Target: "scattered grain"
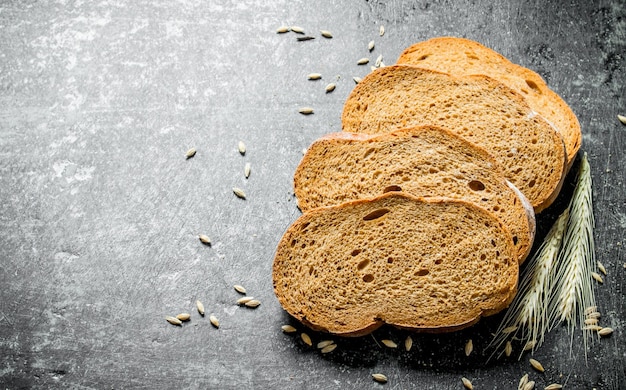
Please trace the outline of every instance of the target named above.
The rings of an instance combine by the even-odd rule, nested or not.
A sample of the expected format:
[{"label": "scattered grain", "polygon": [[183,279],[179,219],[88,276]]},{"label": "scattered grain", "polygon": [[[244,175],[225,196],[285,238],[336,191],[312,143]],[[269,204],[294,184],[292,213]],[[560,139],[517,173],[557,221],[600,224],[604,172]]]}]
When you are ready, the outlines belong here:
[{"label": "scattered grain", "polygon": [[309,115],[314,113],[314,112],[313,108],[309,107],[303,107],[299,109],[299,113],[305,115]]},{"label": "scattered grain", "polygon": [[255,299],[253,299],[251,300],[246,302],[245,305],[247,307],[254,308],[258,307],[261,303],[261,302]]},{"label": "scattered grain", "polygon": [[330,31],[326,30],[321,30],[320,33],[324,38],[328,38],[329,39],[333,38],[332,33]]},{"label": "scattered grain", "polygon": [[590,306],[586,308],[584,313],[586,314],[584,315],[588,315],[592,313],[597,311],[597,306]]},{"label": "scattered grain", "polygon": [[220,324],[219,325],[219,320],[214,315],[210,315],[209,318],[209,319],[211,323],[215,328],[219,328]]},{"label": "scattered grain", "polygon": [[594,311],[589,313],[585,316],[588,318],[599,318],[601,317],[601,313],[597,311]]},{"label": "scattered grain", "polygon": [[543,366],[542,366],[540,362],[532,358],[528,360],[529,361],[532,367],[538,371],[540,372],[544,372],[545,370]]},{"label": "scattered grain", "polygon": [[375,66],[378,67],[380,67],[382,63],[383,59],[383,57],[381,53],[377,58],[375,62]]},{"label": "scattered grain", "polygon": [[245,155],[246,151],[246,147],[243,141],[239,141],[238,146],[238,150],[241,155]]},{"label": "scattered grain", "polygon": [[293,333],[297,331],[297,329],[291,325],[285,325],[281,326],[281,328],[284,333]]},{"label": "scattered grain", "polygon": [[320,353],[324,354],[332,352],[337,346],[337,344],[333,344],[335,343],[331,344],[330,344],[321,349]]},{"label": "scattered grain", "polygon": [[473,390],[473,386],[470,380],[464,377],[462,377],[461,380],[463,384],[464,387],[469,390]]},{"label": "scattered grain", "polygon": [[244,167],[244,174],[247,180],[248,177],[249,178],[251,171],[251,163],[247,162]]},{"label": "scattered grain", "polygon": [[604,328],[600,327],[602,326],[596,325],[590,325],[583,327],[583,330],[591,331],[595,331],[597,332]]},{"label": "scattered grain", "polygon": [[307,78],[310,80],[318,80],[322,78],[322,75],[319,73],[312,73],[307,76]]},{"label": "scattered grain", "polygon": [[554,383],[545,387],[544,390],[559,390],[563,388],[563,386],[559,384]]},{"label": "scattered grain", "polygon": [[464,350],[465,351],[465,355],[468,356],[472,353],[473,349],[473,343],[472,339],[470,339],[466,342]]},{"label": "scattered grain", "polygon": [[332,340],[325,340],[321,341],[317,344],[317,348],[320,349],[324,348],[325,347],[334,343],[334,341]]},{"label": "scattered grain", "polygon": [[607,275],[607,273],[606,269],[603,264],[599,261],[597,261],[597,265],[599,270],[605,275]]},{"label": "scattered grain", "polygon": [[205,312],[205,309],[203,303],[201,301],[197,300],[196,303],[196,307],[198,311],[198,313],[202,316],[204,316]]},{"label": "scattered grain", "polygon": [[626,125],[626,116],[621,115],[617,115],[618,119],[621,123]]},{"label": "scattered grain", "polygon": [[287,26],[281,26],[275,31],[280,34],[286,33],[290,31],[290,28]]},{"label": "scattered grain", "polygon": [[312,346],[312,341],[309,335],[308,334],[303,332],[300,336],[302,341],[309,346]]},{"label": "scattered grain", "polygon": [[353,76],[353,81],[357,84],[361,82],[362,80],[362,78],[360,77],[355,76],[354,78]]},{"label": "scattered grain", "polygon": [[248,303],[249,302],[254,300],[254,298],[250,296],[246,296],[248,297],[243,297],[237,300],[236,303],[240,305],[244,305]]},{"label": "scattered grain", "polygon": [[598,319],[594,318],[587,318],[589,319],[585,319],[584,322],[585,325],[597,325],[598,323]]},{"label": "scattered grain", "polygon": [[302,27],[296,26],[291,26],[291,31],[292,31],[299,34],[304,34],[304,31]]},{"label": "scattered grain", "polygon": [[336,84],[334,83],[329,83],[325,88],[325,92],[328,93],[329,93],[335,90],[336,86]]},{"label": "scattered grain", "polygon": [[520,380],[518,384],[518,390],[523,390],[526,385],[527,384],[529,379],[529,375],[527,374],[525,374]]},{"label": "scattered grain", "polygon": [[605,327],[598,331],[598,335],[599,335],[602,337],[608,336],[613,333],[613,329],[609,327]]},{"label": "scattered grain", "polygon": [[357,65],[364,65],[368,63],[369,63],[369,58],[363,57],[365,58],[362,58],[357,61]]},{"label": "scattered grain", "polygon": [[535,387],[535,381],[530,381],[524,386],[523,390],[533,390]]},{"label": "scattered grain", "polygon": [[233,192],[238,198],[242,199],[246,199],[246,197],[245,193],[241,188],[235,187],[233,188]]},{"label": "scattered grain", "polygon": [[385,383],[389,380],[388,379],[384,374],[378,373],[374,373],[376,374],[372,374],[373,379],[377,382],[381,383]]},{"label": "scattered grain", "polygon": [[368,49],[371,53],[375,47],[375,41],[373,40],[368,43]]},{"label": "scattered grain", "polygon": [[246,289],[243,286],[239,285],[233,285],[234,288],[238,293],[245,294],[247,293]]},{"label": "scattered grain", "polygon": [[197,151],[196,150],[195,148],[190,148],[186,153],[186,159],[189,159],[195,156]]},{"label": "scattered grain", "polygon": [[406,351],[410,351],[412,347],[413,343],[412,337],[409,334],[405,340],[404,344],[405,348]]},{"label": "scattered grain", "polygon": [[190,314],[188,313],[181,313],[177,315],[176,318],[181,321],[186,321],[190,320]]},{"label": "scattered grain", "polygon": [[182,321],[175,317],[170,316],[166,316],[165,318],[170,324],[179,326],[182,325]]},{"label": "scattered grain", "polygon": [[387,347],[390,348],[397,348],[397,344],[393,341],[388,339],[384,339],[380,341]]},{"label": "scattered grain", "polygon": [[314,40],[315,38],[316,37],[308,36],[304,36],[300,37],[297,37],[297,41],[303,41]]},{"label": "scattered grain", "polygon": [[209,246],[211,245],[211,241],[209,237],[208,236],[204,234],[200,234],[198,237],[201,243]]},{"label": "scattered grain", "polygon": [[379,35],[382,36],[385,34],[385,29],[383,25],[381,25],[379,29]]}]

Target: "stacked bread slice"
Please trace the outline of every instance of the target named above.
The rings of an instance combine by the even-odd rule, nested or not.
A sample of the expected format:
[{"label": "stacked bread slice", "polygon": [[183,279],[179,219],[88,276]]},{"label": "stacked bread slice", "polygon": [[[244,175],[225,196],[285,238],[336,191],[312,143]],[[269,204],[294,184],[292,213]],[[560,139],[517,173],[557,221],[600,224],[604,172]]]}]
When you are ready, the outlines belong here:
[{"label": "stacked bread slice", "polygon": [[[407,329],[436,332],[461,329],[505,308],[515,296],[519,266],[532,248],[535,228],[534,213],[545,209],[556,198],[569,164],[562,134],[551,123],[567,123],[555,114],[549,122],[536,112],[542,104],[549,106],[549,100],[530,103],[524,95],[502,82],[495,75],[511,73],[507,62],[488,61],[492,57],[481,55],[488,63],[475,75],[460,74],[453,66],[443,71],[414,65],[397,65],[375,69],[356,86],[345,103],[342,118],[343,132],[326,135],[311,145],[294,174],[294,189],[303,215],[286,231],[277,248],[273,266],[274,291],[284,310],[313,329],[346,336],[365,335],[385,323]],[[406,63],[438,56],[427,45],[424,55],[400,57]],[[466,49],[466,45],[450,45],[445,57],[455,57],[454,47]],[[529,77],[530,82],[546,92],[548,87]]]}]

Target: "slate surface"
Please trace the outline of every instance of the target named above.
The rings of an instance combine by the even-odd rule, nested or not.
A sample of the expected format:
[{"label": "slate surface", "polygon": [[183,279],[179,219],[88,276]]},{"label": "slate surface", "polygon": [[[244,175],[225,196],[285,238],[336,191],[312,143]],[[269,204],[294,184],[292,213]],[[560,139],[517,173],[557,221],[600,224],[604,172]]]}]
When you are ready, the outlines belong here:
[{"label": "slate surface", "polygon": [[[626,128],[615,117],[625,113],[626,11],[623,1],[451,1],[165,1],[28,1],[2,1],[0,9],[0,377],[1,388],[262,388],[315,389],[410,388],[461,389],[461,375],[471,379],[476,389],[513,389],[525,372],[542,388],[553,381],[574,389],[626,389],[624,266]],[[615,328],[614,335],[593,345],[586,360],[576,332],[570,355],[570,337],[564,327],[553,330],[535,356],[547,369],[543,375],[531,370],[527,358],[487,361],[485,347],[498,323],[498,316],[460,333],[436,336],[416,335],[412,352],[380,348],[380,339],[389,338],[401,342],[409,333],[386,328],[361,339],[337,340],[339,347],[327,356],[280,331],[280,325],[291,322],[272,295],[271,266],[274,249],[284,230],[299,214],[291,189],[291,177],[306,145],[327,132],[340,130],[341,105],[354,85],[352,76],[365,76],[370,66],[356,66],[359,57],[384,55],[384,63],[393,64],[402,50],[414,42],[441,35],[463,36],[479,41],[540,74],[576,111],[584,132],[583,149],[589,156],[594,184],[596,254],[609,271],[604,284],[596,288],[603,324]],[[540,239],[567,202],[574,180],[570,175],[560,199],[538,219]],[[242,284],[263,304],[254,310],[237,307],[233,284]],[[298,43],[295,33],[275,34],[280,25],[299,25],[317,39]],[[217,330],[193,310],[198,298],[221,319]],[[186,311],[192,314],[191,321],[178,328],[167,324],[163,317]],[[390,381],[383,386],[372,381],[372,372],[386,373]],[[463,345],[471,337],[476,350],[470,359],[463,354]],[[197,239],[199,232],[211,236],[214,245],[204,247]],[[304,117],[296,111],[303,105],[314,107],[315,114]],[[237,199],[231,191],[234,186],[245,189],[247,200]],[[306,81],[307,73],[323,73],[322,81]],[[324,94],[324,85],[336,81],[336,92]],[[199,151],[192,160],[183,157],[190,146]],[[240,139],[248,146],[244,157],[236,149]],[[335,37],[324,40],[318,30],[329,29]],[[253,171],[247,180],[242,173],[247,161]],[[376,48],[368,54],[368,41],[375,40]],[[325,337],[311,332],[315,343]]]}]

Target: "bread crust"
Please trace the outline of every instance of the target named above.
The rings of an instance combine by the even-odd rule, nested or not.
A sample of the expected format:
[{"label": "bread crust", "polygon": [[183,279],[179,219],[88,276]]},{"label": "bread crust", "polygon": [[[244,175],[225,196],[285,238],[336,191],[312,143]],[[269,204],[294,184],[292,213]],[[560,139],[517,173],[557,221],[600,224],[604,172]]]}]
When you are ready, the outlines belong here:
[{"label": "bread crust", "polygon": [[[388,193],[378,197],[347,202],[336,206],[318,208],[304,214],[289,227],[279,243],[273,265],[273,282],[275,294],[283,307],[289,314],[316,331],[328,332],[341,336],[361,336],[369,333],[385,323],[402,328],[425,332],[448,332],[471,326],[483,316],[495,314],[509,305],[517,290],[518,267],[508,229],[493,214],[468,202],[443,198],[419,198],[403,193]],[[428,250],[428,234],[437,234],[437,244],[446,243],[449,252],[437,253]],[[451,226],[438,226],[426,212],[440,216],[439,224],[451,222]],[[369,243],[361,252],[353,248],[364,239]],[[474,229],[459,231],[454,228],[464,228],[471,225]],[[381,215],[380,209],[390,209]],[[367,241],[367,235],[372,235],[371,241]],[[416,219],[420,214],[424,220]],[[371,219],[365,217],[375,214]]]},{"label": "bread crust", "polygon": [[483,74],[494,78],[520,93],[526,98],[531,107],[552,124],[563,137],[567,153],[567,169],[569,170],[582,143],[582,136],[580,124],[575,114],[568,104],[557,93],[550,89],[545,81],[540,75],[528,68],[515,64],[499,53],[475,41],[464,38],[452,37],[438,37],[417,43],[405,49],[398,59],[397,64],[408,64],[459,75]]}]

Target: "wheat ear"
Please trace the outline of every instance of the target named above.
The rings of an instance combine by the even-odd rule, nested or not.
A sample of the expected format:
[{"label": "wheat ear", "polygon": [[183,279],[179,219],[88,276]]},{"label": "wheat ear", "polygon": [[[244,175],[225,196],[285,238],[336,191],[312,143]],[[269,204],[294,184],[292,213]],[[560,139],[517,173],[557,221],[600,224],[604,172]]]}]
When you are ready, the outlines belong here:
[{"label": "wheat ear", "polygon": [[556,278],[555,283],[556,288],[550,304],[550,322],[552,327],[561,322],[566,322],[571,333],[575,326],[575,319],[578,318],[583,334],[584,345],[586,354],[588,341],[593,332],[585,328],[585,309],[595,305],[595,299],[591,273],[596,265],[593,232],[594,224],[592,194],[592,184],[587,154],[585,153],[582,158],[578,174],[576,187],[569,205],[570,213],[563,243],[563,248],[558,257]]},{"label": "wheat ear", "polygon": [[509,338],[519,338],[533,351],[541,345],[545,334],[549,328],[548,306],[553,285],[555,270],[555,264],[560,250],[569,216],[569,209],[566,209],[554,223],[541,245],[532,257],[528,261],[521,275],[518,293],[501,322],[490,345],[495,348],[494,352],[502,351],[501,347]]}]

